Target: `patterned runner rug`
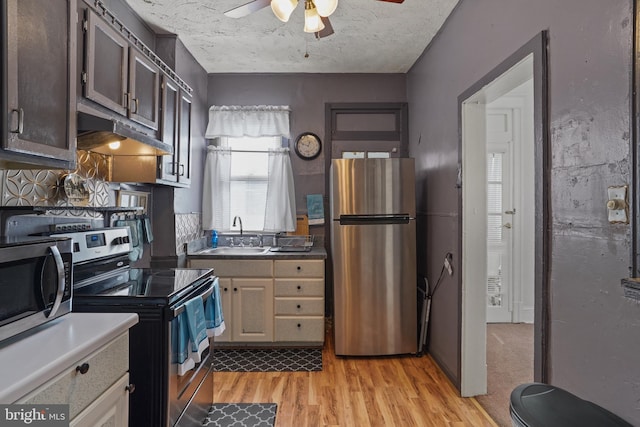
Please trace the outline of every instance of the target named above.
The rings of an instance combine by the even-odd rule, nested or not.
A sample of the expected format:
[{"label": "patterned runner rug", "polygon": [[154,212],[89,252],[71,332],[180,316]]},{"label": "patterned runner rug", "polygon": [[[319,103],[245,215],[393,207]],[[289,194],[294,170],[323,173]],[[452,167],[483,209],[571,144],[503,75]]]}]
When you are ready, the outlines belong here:
[{"label": "patterned runner rug", "polygon": [[289,371],[293,372],[306,371],[322,371],[322,348],[284,348],[282,349],[216,349],[213,353],[213,357],[214,371],[224,372],[282,372]]},{"label": "patterned runner rug", "polygon": [[246,403],[215,403],[211,408],[202,425],[212,427],[273,427],[275,424],[275,420],[277,408],[277,404],[273,403],[262,403],[258,404]]}]

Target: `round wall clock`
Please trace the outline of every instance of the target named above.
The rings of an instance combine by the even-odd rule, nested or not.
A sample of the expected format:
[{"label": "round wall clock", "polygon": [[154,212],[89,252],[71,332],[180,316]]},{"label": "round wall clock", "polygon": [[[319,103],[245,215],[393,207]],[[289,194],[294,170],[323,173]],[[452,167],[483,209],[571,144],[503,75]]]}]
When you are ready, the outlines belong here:
[{"label": "round wall clock", "polygon": [[299,135],[295,143],[294,147],[296,154],[300,157],[305,160],[310,160],[318,157],[321,151],[322,146],[320,138],[316,135],[310,132],[306,132]]}]

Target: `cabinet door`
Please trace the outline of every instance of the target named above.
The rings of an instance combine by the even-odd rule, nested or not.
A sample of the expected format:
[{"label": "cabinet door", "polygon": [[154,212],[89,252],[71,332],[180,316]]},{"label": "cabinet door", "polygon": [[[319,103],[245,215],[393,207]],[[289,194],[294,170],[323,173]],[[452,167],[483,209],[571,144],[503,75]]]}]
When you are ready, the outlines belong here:
[{"label": "cabinet door", "polygon": [[180,102],[179,125],[179,133],[178,170],[178,181],[186,185],[189,185],[191,181],[191,127],[192,101],[190,96],[183,92],[181,92]]},{"label": "cabinet door", "polygon": [[132,46],[129,51],[129,118],[154,130],[158,130],[159,116],[159,90],[160,72],[159,68],[134,48]]},{"label": "cabinet door", "polygon": [[127,94],[129,46],[125,38],[88,8],[86,12],[85,71],[86,72],[84,90],[85,97],[126,117],[128,104]]},{"label": "cabinet door", "polygon": [[177,177],[178,169],[176,159],[178,155],[178,138],[177,134],[180,97],[180,90],[174,81],[163,75],[161,90],[162,88],[162,103],[161,140],[166,143],[172,146],[175,154],[171,155],[159,156],[160,167],[159,168],[159,178],[163,180],[172,181],[177,181]]},{"label": "cabinet door", "polygon": [[129,398],[129,393],[128,389],[129,383],[129,374],[127,373],[108,389],[88,407],[70,422],[70,427],[128,427]]},{"label": "cabinet door", "polygon": [[232,325],[233,341],[239,341],[251,342],[262,341],[273,341],[273,286],[272,279],[233,279],[232,283],[233,291],[232,296],[233,300],[232,315],[233,327]]},{"label": "cabinet door", "polygon": [[6,18],[5,25],[2,29],[2,50],[7,56],[3,58],[6,68],[7,108],[1,128],[3,129],[2,148],[12,152],[40,157],[42,161],[26,162],[57,167],[75,167],[76,153],[76,98],[75,93],[76,59],[76,31],[77,13],[75,0],[53,0],[45,2],[38,0],[9,0],[2,3],[2,13]]},{"label": "cabinet door", "polygon": [[231,340],[233,323],[232,318],[232,282],[230,278],[219,278],[220,293],[222,301],[222,310],[226,329],[221,335],[214,337],[214,342],[227,342]]}]

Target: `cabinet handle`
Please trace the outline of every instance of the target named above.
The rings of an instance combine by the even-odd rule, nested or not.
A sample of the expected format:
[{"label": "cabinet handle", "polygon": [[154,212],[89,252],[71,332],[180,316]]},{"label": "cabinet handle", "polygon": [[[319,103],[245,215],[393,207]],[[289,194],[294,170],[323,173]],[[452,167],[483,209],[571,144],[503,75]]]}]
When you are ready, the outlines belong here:
[{"label": "cabinet handle", "polygon": [[130,109],[130,100],[129,102],[130,94],[127,92],[125,92],[124,95],[124,107],[128,109]]},{"label": "cabinet handle", "polygon": [[299,323],[297,325],[298,328],[301,328],[302,325]]},{"label": "cabinet handle", "polygon": [[238,288],[234,288],[234,292],[237,292]]},{"label": "cabinet handle", "polygon": [[184,164],[181,164],[180,162],[179,167],[179,176],[183,176],[185,175],[184,170]]},{"label": "cabinet handle", "polygon": [[226,287],[222,289],[225,291],[223,292],[227,292],[228,290],[228,288]]},{"label": "cabinet handle", "polygon": [[21,108],[17,109],[13,109],[12,108],[11,113],[18,113],[17,128],[10,130],[10,133],[13,133],[22,134],[24,130],[24,110]]},{"label": "cabinet handle", "polygon": [[135,388],[135,384],[132,383],[132,384],[127,385],[125,388],[126,391],[130,394],[134,393],[136,386]]},{"label": "cabinet handle", "polygon": [[134,108],[131,112],[131,113],[136,114],[138,113],[139,105],[139,99],[135,98],[133,100],[132,98]]},{"label": "cabinet handle", "polygon": [[297,270],[299,271],[303,268],[301,266],[297,266]]},{"label": "cabinet handle", "polygon": [[301,305],[298,304],[297,307],[297,309],[301,309]]},{"label": "cabinet handle", "polygon": [[298,290],[301,290],[301,286],[299,284],[297,287]]},{"label": "cabinet handle", "polygon": [[76,372],[78,372],[81,374],[85,374],[88,372],[89,368],[90,367],[88,363],[83,363],[82,365],[78,365],[76,368]]}]

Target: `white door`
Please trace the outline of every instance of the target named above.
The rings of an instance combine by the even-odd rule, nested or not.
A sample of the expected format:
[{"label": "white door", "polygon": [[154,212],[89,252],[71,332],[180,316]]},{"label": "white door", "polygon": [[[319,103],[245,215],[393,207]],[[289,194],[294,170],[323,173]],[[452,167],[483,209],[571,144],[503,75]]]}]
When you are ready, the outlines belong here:
[{"label": "white door", "polygon": [[[513,267],[512,259],[513,247],[513,228],[515,224],[515,210],[512,203],[513,198],[512,157],[511,142],[498,143],[494,142],[488,146],[487,161],[487,307],[486,314],[488,323],[512,323]],[[510,111],[500,112],[501,116],[510,116]]]}]

